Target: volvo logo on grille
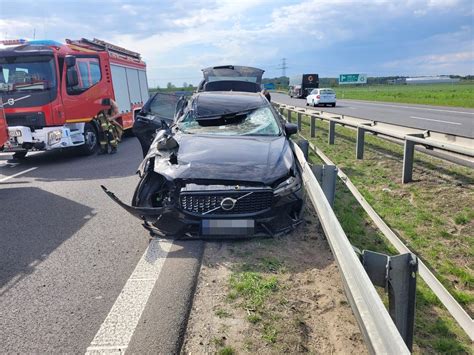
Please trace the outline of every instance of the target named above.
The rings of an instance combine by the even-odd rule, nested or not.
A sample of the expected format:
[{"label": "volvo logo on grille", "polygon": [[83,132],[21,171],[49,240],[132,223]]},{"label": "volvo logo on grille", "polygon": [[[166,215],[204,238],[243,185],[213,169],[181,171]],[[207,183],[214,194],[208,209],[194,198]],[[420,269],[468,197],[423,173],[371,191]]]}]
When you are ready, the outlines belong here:
[{"label": "volvo logo on grille", "polygon": [[232,210],[235,207],[237,200],[233,199],[229,197],[225,197],[221,202],[220,205],[223,210],[228,211]]}]

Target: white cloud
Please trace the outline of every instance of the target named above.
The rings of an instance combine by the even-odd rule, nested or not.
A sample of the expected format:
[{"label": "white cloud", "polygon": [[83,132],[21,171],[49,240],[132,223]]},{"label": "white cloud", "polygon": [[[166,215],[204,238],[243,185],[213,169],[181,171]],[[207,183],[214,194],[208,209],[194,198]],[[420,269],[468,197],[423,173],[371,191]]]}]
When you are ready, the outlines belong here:
[{"label": "white cloud", "polygon": [[383,64],[383,67],[396,70],[401,74],[433,75],[446,74],[472,74],[474,71],[474,52],[471,50],[456,52],[432,54],[391,61]]}]

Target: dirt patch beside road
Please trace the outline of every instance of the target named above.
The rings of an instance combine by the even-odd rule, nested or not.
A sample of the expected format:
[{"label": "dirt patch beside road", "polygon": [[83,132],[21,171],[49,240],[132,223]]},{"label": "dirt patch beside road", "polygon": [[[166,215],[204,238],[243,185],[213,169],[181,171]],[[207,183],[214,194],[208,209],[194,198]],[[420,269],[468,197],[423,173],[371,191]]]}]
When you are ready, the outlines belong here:
[{"label": "dirt patch beside road", "polygon": [[230,354],[251,352],[262,353],[295,353],[299,352],[320,353],[367,353],[366,348],[354,317],[345,296],[340,275],[327,242],[324,238],[318,221],[313,211],[306,211],[306,223],[286,237],[235,242],[217,242],[207,243],[194,301],[182,350],[182,354],[198,354],[207,353]]}]

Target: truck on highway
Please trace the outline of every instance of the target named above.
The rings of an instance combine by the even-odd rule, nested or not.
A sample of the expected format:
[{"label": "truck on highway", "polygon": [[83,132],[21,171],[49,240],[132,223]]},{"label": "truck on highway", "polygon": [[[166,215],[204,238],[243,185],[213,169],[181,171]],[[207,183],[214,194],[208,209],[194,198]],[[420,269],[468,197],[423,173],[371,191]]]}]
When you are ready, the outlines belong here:
[{"label": "truck on highway", "polygon": [[314,89],[319,87],[319,78],[318,74],[301,74],[290,78],[289,83],[289,93],[288,91],[289,97],[306,98],[309,93]]},{"label": "truck on highway", "polygon": [[97,115],[106,108],[112,98],[117,102],[121,116],[116,120],[125,130],[132,128],[135,116],[149,97],[145,63],[141,59],[140,54],[97,39],[89,40],[83,38],[79,40],[67,40],[63,43],[49,40],[40,40],[32,41],[18,40],[2,41],[6,47],[0,50],[0,93],[3,100],[9,136],[3,150],[15,152],[15,157],[22,158],[31,150],[49,150],[72,147],[76,147],[84,154],[91,155],[97,150],[99,143],[99,125],[96,119]]},{"label": "truck on highway", "polygon": [[5,116],[4,112],[3,105],[1,97],[0,98],[0,150],[7,141],[8,139],[8,133]]}]

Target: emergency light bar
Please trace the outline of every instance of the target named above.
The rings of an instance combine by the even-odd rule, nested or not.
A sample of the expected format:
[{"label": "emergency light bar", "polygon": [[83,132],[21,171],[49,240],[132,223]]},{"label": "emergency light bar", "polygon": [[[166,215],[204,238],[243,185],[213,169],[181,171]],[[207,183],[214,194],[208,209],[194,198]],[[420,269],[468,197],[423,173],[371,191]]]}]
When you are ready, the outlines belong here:
[{"label": "emergency light bar", "polygon": [[25,44],[27,41],[24,39],[14,39],[10,40],[0,40],[0,43],[4,45],[18,45]]},{"label": "emergency light bar", "polygon": [[53,46],[61,46],[62,44],[56,41],[52,40],[31,40],[19,39],[16,39],[12,40],[0,40],[0,44],[7,45],[34,45]]}]

